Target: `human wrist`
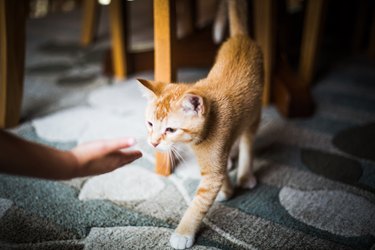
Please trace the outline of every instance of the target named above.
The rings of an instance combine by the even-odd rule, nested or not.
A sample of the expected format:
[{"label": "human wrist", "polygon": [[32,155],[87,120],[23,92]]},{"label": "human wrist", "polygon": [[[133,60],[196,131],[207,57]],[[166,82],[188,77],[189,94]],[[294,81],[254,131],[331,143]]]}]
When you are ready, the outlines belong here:
[{"label": "human wrist", "polygon": [[60,168],[58,179],[71,179],[75,177],[79,176],[79,164],[77,159],[72,151],[60,151],[61,163]]}]

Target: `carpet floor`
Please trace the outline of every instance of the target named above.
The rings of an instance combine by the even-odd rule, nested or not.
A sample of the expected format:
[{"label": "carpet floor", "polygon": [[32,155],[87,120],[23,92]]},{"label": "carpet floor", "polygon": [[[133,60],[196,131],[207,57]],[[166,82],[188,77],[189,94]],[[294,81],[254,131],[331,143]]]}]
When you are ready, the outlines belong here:
[{"label": "carpet floor", "polygon": [[[120,136],[135,136],[139,142],[137,146],[144,153],[144,157],[125,167],[104,175],[61,181],[51,181],[5,175],[0,175],[0,249],[169,249],[169,238],[194,195],[200,179],[198,165],[189,150],[181,149],[184,160],[170,177],[161,177],[154,173],[154,151],[147,145],[144,118],[145,101],[135,79],[131,77],[125,81],[114,81],[100,76],[100,63],[104,45],[98,44],[88,49],[82,49],[70,41],[48,41],[34,38],[28,49],[23,116],[24,122],[10,131],[24,138],[62,149],[69,149],[78,144],[101,138],[112,138]],[[272,107],[264,108],[260,129],[256,138],[255,173],[260,183],[254,190],[236,190],[234,197],[226,202],[215,203],[205,218],[193,249],[375,249],[375,77],[374,64],[364,60],[354,60],[338,66],[323,76],[314,87],[313,93],[316,104],[316,112],[312,117],[301,119],[285,119]],[[208,71],[196,69],[185,69],[179,72],[179,79],[190,81],[204,76]],[[144,72],[136,77],[153,78],[152,72]],[[235,168],[230,175],[235,175]]]}]

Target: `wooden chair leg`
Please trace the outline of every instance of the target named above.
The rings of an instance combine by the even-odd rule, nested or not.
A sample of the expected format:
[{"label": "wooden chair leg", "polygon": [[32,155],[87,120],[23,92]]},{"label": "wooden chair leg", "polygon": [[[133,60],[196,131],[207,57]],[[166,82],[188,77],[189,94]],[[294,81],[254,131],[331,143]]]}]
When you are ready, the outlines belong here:
[{"label": "wooden chair leg", "polygon": [[23,90],[23,76],[24,68],[25,46],[25,30],[27,5],[28,1],[1,0],[0,3],[0,128],[5,128],[14,126],[18,124],[20,117],[21,106]]},{"label": "wooden chair leg", "polygon": [[263,101],[263,105],[268,105],[270,102],[270,90],[271,84],[274,65],[275,51],[275,15],[276,9],[274,0],[254,0],[254,21],[255,25],[254,30],[256,40],[261,47],[263,51],[264,63],[264,86]]},{"label": "wooden chair leg", "polygon": [[302,42],[300,55],[300,60],[299,73],[303,81],[301,82],[304,84],[310,85],[312,80],[315,69],[317,56],[318,46],[320,38],[322,25],[324,23],[326,0],[308,0],[306,10],[304,24]]},{"label": "wooden chair leg", "polygon": [[[302,79],[297,75],[296,75],[286,61],[280,62],[280,59],[276,62],[276,17],[277,6],[278,2],[275,0],[254,0],[254,18],[255,25],[254,29],[255,39],[261,47],[263,51],[264,63],[264,84],[263,105],[267,105],[270,103],[271,91],[271,84],[272,86],[272,91],[273,101],[281,112],[287,116],[305,116],[311,114],[313,107],[308,89],[300,87]],[[276,63],[279,63],[276,71],[275,69]]]},{"label": "wooden chair leg", "polygon": [[275,70],[274,78],[272,87],[272,91],[273,101],[279,110],[284,116],[289,117],[304,117],[309,116],[313,113],[314,109],[314,104],[309,86],[303,84],[303,80],[298,73],[297,75],[285,58],[281,58],[277,64],[277,70]]},{"label": "wooden chair leg", "polygon": [[83,2],[82,15],[83,13],[82,24],[81,42],[82,46],[86,46],[90,45],[93,41],[95,37],[96,30],[98,25],[98,21],[100,12],[99,13],[100,8],[99,4],[97,1],[89,0],[84,0]]},{"label": "wooden chair leg", "polygon": [[[175,0],[154,0],[154,26],[155,68],[155,81],[173,82],[176,78],[176,72],[175,65],[173,61],[173,52],[176,40],[175,13]],[[163,153],[156,153],[156,165],[155,170],[158,174],[165,175],[171,174],[172,170],[172,163],[168,157]]]},{"label": "wooden chair leg", "polygon": [[126,27],[129,27],[129,19],[127,18],[126,1],[118,0],[112,0],[109,6],[110,17],[110,25],[112,45],[112,56],[114,71],[114,75],[118,78],[122,79],[126,77],[128,73],[127,52],[127,48],[128,40],[127,31]]}]

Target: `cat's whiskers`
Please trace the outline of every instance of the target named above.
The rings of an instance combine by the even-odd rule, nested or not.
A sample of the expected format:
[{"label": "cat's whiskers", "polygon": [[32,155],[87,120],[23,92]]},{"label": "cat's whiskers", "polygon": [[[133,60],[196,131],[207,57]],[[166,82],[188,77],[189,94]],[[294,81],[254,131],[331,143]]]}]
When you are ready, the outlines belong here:
[{"label": "cat's whiskers", "polygon": [[176,167],[178,163],[178,159],[173,148],[171,148],[170,153],[170,155],[172,163],[172,170],[173,172]]},{"label": "cat's whiskers", "polygon": [[[175,149],[172,147],[167,150],[169,151],[167,151],[163,154],[164,162],[170,162],[172,167],[171,172],[173,172],[175,167],[177,164],[178,163],[174,156],[175,155],[178,157],[177,155],[179,155],[178,151],[177,154],[176,153]],[[182,158],[183,157],[179,156],[181,159],[182,160],[183,160]]]},{"label": "cat's whiskers", "polygon": [[184,160],[182,156],[178,151],[177,148],[176,149],[173,145],[172,148],[172,152],[173,152],[177,159],[178,160],[182,162],[184,162]]},{"label": "cat's whiskers", "polygon": [[170,149],[168,152],[169,158],[171,163],[172,171],[174,170],[174,166],[176,165],[175,158],[173,156],[173,151]]},{"label": "cat's whiskers", "polygon": [[172,151],[176,157],[177,159],[178,161],[179,159],[179,163],[186,165],[186,161],[185,160],[181,154],[176,147],[173,146],[171,147]]},{"label": "cat's whiskers", "polygon": [[[173,168],[174,164],[175,166],[174,159],[172,156],[172,154],[171,149],[167,149],[169,150],[165,153],[165,157],[168,157],[168,163],[169,161],[172,167]],[[171,168],[171,172],[173,172],[173,169],[172,170]]]}]

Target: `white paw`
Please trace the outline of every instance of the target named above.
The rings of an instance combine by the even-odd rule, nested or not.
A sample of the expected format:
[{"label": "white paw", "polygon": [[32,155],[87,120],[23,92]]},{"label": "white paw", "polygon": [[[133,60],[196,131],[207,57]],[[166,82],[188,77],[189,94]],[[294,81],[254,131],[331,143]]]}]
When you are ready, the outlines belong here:
[{"label": "white paw", "polygon": [[186,236],[175,233],[173,233],[170,239],[170,245],[175,249],[184,249],[189,248],[193,245],[194,241],[194,236]]},{"label": "white paw", "polygon": [[255,176],[251,175],[247,180],[242,182],[241,184],[240,182],[240,187],[244,188],[245,189],[253,189],[257,184],[257,180]]},{"label": "white paw", "polygon": [[231,198],[229,197],[231,196],[229,196],[222,191],[219,191],[219,192],[215,200],[215,202],[221,202],[226,201]]}]

